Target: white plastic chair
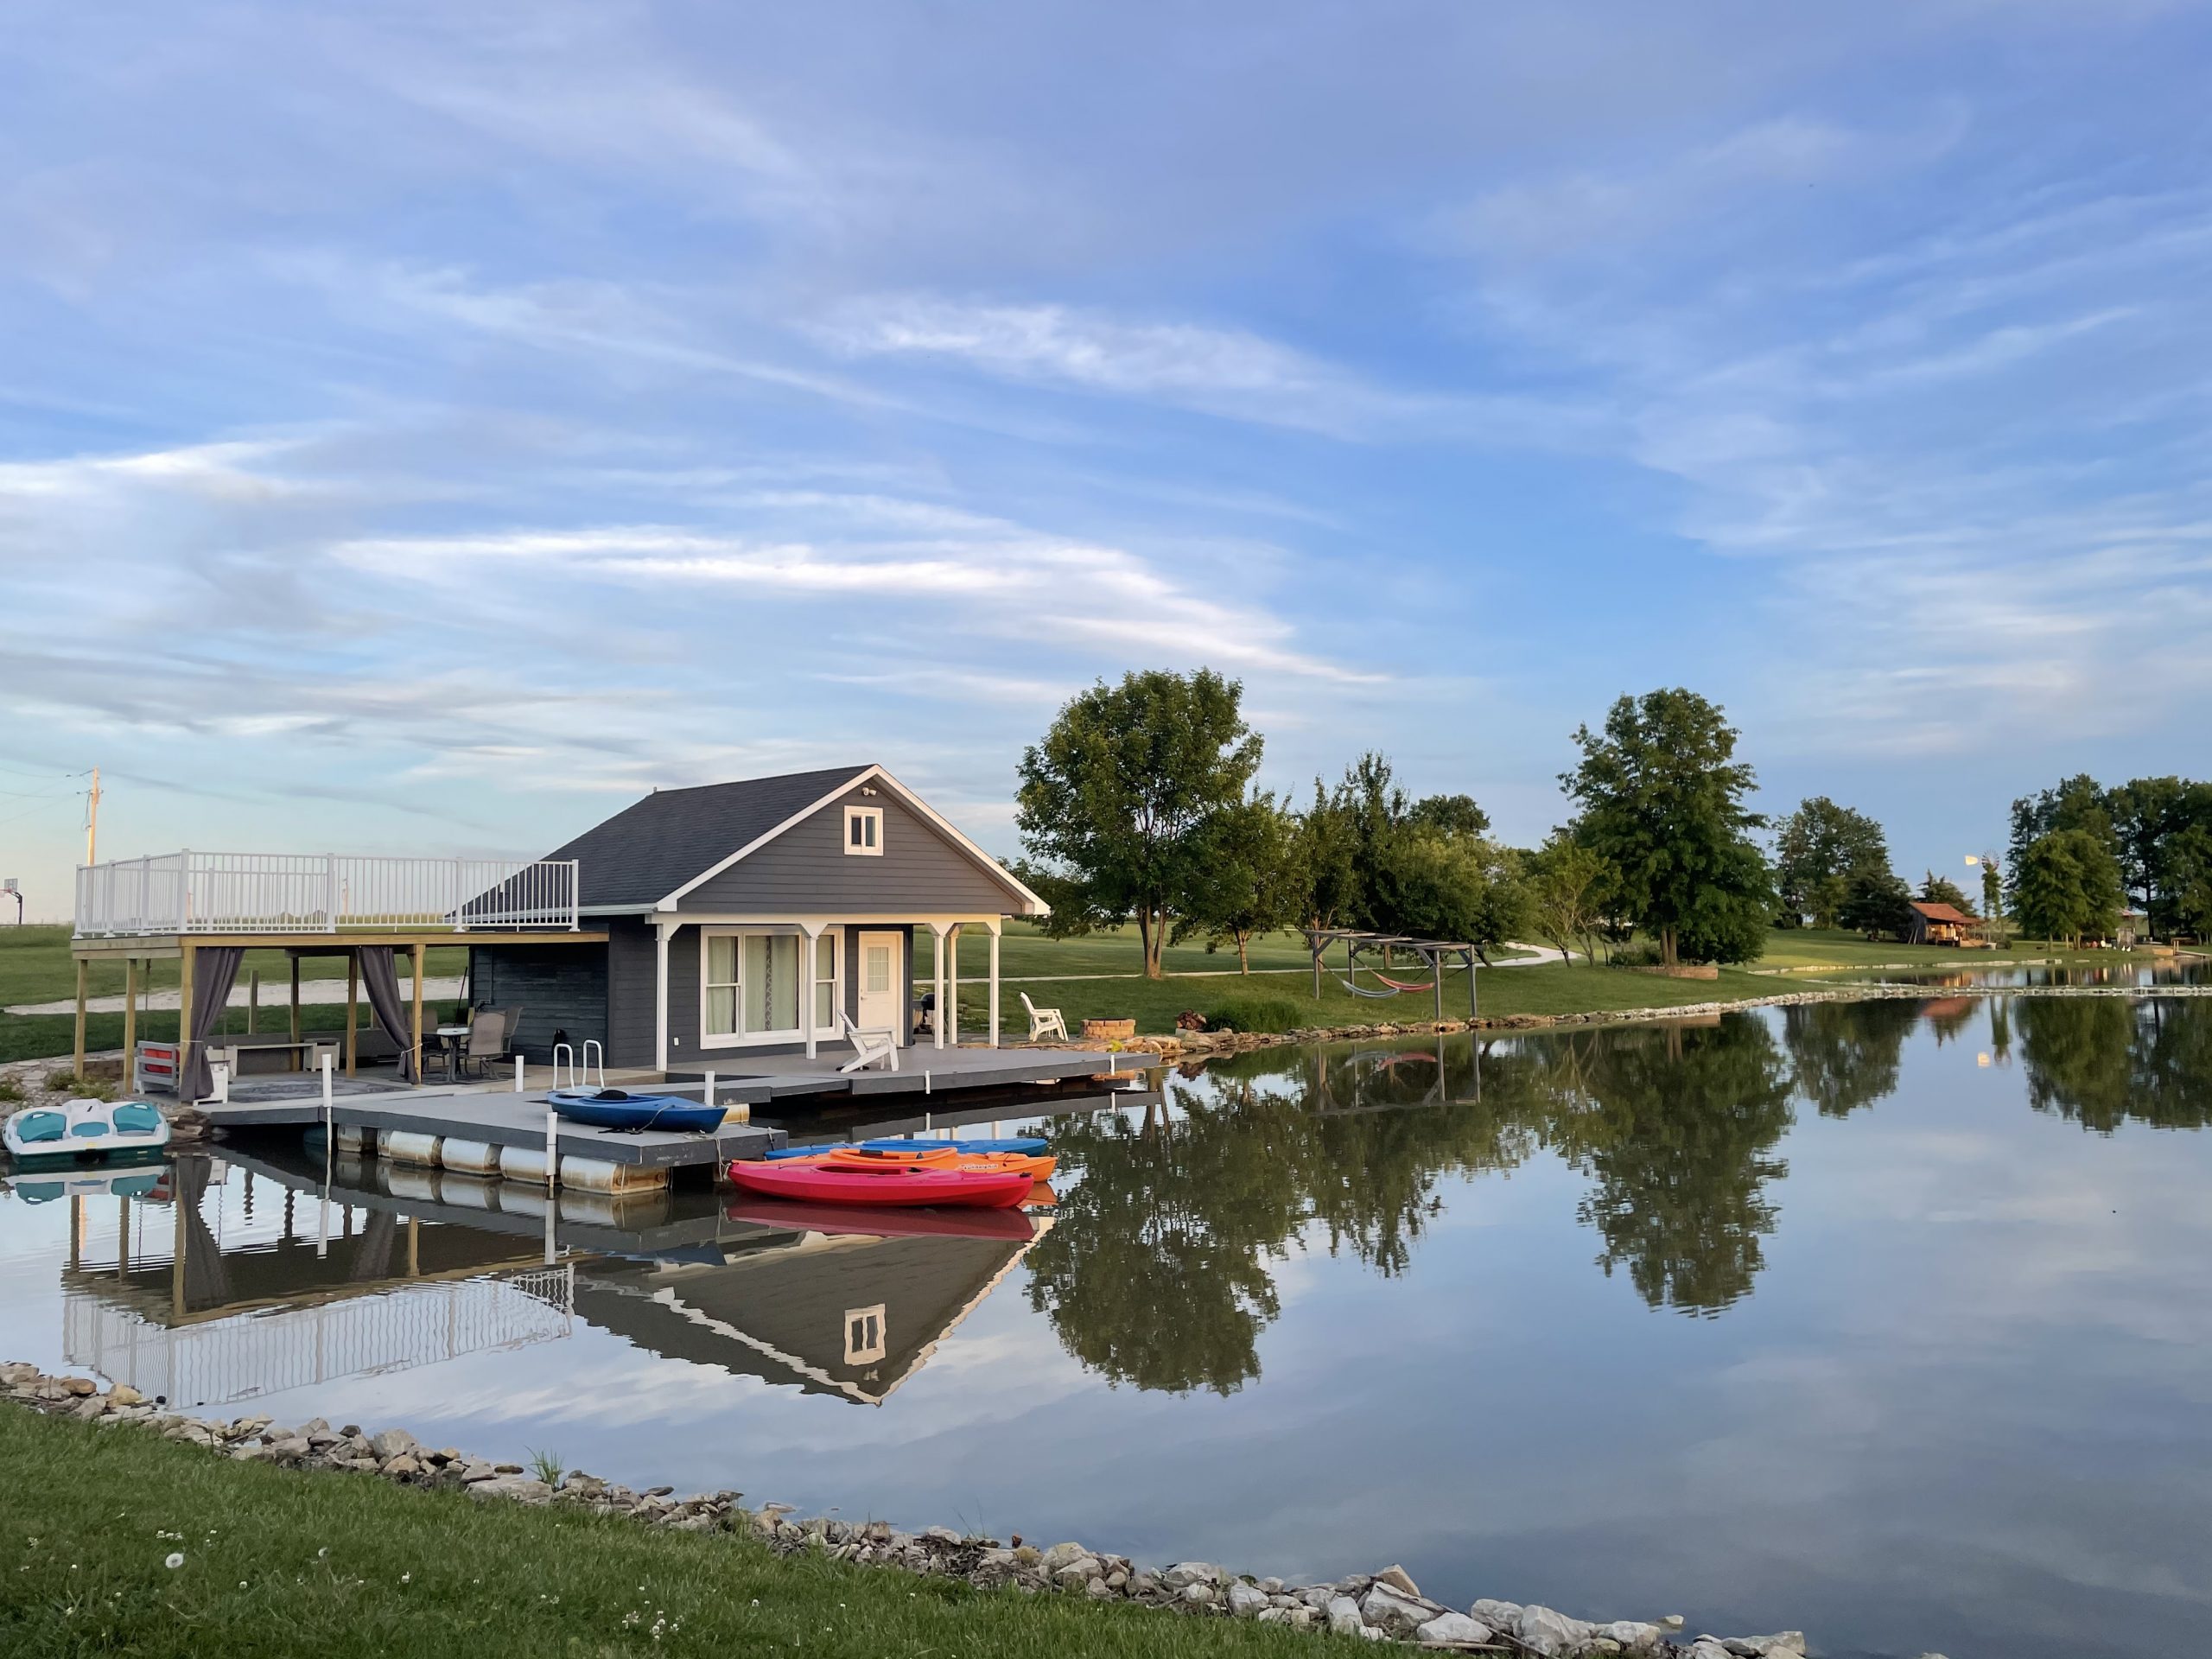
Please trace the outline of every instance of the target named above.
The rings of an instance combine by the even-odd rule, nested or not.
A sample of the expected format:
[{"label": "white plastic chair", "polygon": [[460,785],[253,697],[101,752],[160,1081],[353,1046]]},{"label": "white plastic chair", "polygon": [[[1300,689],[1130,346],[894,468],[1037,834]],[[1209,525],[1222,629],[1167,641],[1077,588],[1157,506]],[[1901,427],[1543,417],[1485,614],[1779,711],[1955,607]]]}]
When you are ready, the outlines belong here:
[{"label": "white plastic chair", "polygon": [[1030,1023],[1028,1040],[1036,1042],[1048,1034],[1067,1041],[1068,1034],[1062,1011],[1058,1008],[1038,1009],[1025,991],[1019,994]]},{"label": "white plastic chair", "polygon": [[889,1029],[864,1029],[857,1027],[849,1015],[840,1010],[838,1017],[842,1032],[855,1051],[855,1058],[838,1068],[840,1074],[857,1071],[879,1060],[886,1062],[886,1069],[893,1071],[899,1070],[896,1033]]}]

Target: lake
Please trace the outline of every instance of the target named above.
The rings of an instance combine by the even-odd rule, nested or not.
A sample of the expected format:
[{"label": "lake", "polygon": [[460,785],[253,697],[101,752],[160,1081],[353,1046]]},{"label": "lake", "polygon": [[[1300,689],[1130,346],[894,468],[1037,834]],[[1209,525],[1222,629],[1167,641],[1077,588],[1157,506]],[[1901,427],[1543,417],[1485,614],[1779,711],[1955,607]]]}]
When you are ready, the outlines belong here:
[{"label": "lake", "polygon": [[527,1448],[632,1486],[728,1487],[817,1512],[1084,1541],[1158,1563],[1195,1555],[1252,1573],[1329,1577],[1401,1561],[1440,1599],[1500,1596],[1602,1618],[1685,1614],[1692,1632],[1804,1628],[1826,1655],[2160,1655],[2192,1650],[2212,1609],[2212,1000],[1944,995],[1802,1006],[1692,1022],[1256,1052],[1167,1082],[1158,1103],[1052,1118],[1058,1203],[1036,1218],[900,1237],[810,1227],[703,1193],[575,1212],[545,1268],[542,1198],[353,1159],[321,1163],[235,1145],[174,1166],[156,1195],[43,1201],[29,1182],[0,1197],[0,1357],[94,1369],[220,1414],[352,1421],[519,1460]]}]

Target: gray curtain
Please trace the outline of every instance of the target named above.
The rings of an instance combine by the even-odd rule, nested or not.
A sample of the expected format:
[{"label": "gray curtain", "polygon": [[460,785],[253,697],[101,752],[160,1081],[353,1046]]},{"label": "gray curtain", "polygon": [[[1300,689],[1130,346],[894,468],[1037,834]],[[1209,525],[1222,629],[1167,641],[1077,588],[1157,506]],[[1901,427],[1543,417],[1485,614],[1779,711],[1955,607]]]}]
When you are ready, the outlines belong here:
[{"label": "gray curtain", "polygon": [[401,1047],[397,1072],[402,1081],[410,1083],[418,1081],[411,1013],[400,996],[393,947],[364,947],[359,950],[362,982],[380,1026]]},{"label": "gray curtain", "polygon": [[175,1160],[173,1202],[182,1209],[187,1226],[186,1261],[186,1307],[189,1312],[222,1306],[232,1298],[221,1249],[204,1219],[201,1208],[212,1173],[212,1158],[186,1154]]},{"label": "gray curtain", "polygon": [[203,946],[194,950],[194,992],[187,1033],[191,1046],[180,1098],[188,1103],[206,1099],[213,1087],[212,1065],[205,1051],[204,1039],[213,1031],[226,1007],[245,952],[241,946]]}]

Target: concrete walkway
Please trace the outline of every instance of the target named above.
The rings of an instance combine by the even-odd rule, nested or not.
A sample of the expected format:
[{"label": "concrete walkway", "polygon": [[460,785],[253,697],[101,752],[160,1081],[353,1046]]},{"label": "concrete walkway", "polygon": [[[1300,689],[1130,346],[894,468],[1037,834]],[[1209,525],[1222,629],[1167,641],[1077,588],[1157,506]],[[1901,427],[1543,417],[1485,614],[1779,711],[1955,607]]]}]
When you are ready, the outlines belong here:
[{"label": "concrete walkway", "polygon": [[[343,1005],[346,989],[342,977],[302,981],[301,1005]],[[433,976],[424,981],[424,999],[427,1003],[459,999],[466,980],[456,976]],[[3,1011],[10,1015],[70,1015],[75,1012],[73,998],[44,1002],[7,1006]],[[263,1014],[284,1013],[289,1007],[289,982],[264,982],[259,1007]],[[180,1007],[180,990],[172,988],[140,993],[139,1006],[142,1011],[177,1011]],[[88,997],[86,1007],[90,1014],[118,1014],[124,1011],[124,999],[120,994]],[[226,1006],[238,1009],[248,1006],[250,986],[243,981],[233,988]],[[404,976],[399,981],[402,1002],[412,1001],[411,979]],[[362,1006],[367,1007],[366,991],[361,993]]]}]

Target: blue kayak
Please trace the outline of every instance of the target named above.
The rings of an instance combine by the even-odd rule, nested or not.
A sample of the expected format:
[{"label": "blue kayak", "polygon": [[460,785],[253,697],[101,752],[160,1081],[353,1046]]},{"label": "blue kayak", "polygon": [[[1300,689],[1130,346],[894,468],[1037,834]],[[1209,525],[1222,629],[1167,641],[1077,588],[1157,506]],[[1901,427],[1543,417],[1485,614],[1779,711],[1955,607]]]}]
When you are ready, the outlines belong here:
[{"label": "blue kayak", "polygon": [[[962,1154],[1006,1153],[1039,1156],[1048,1151],[1046,1141],[1035,1137],[1014,1137],[999,1139],[911,1140],[891,1138],[872,1140],[857,1143],[859,1149],[868,1151],[909,1151],[932,1147],[947,1148]],[[854,1150],[853,1143],[823,1143],[772,1149],[765,1154],[769,1160],[811,1156],[826,1153]]]},{"label": "blue kayak", "polygon": [[589,1126],[608,1129],[707,1131],[721,1126],[725,1110],[673,1096],[641,1094],[614,1089],[555,1090],[547,1095],[547,1102],[562,1118]]}]

